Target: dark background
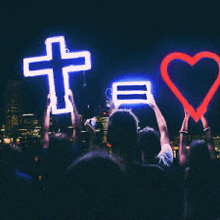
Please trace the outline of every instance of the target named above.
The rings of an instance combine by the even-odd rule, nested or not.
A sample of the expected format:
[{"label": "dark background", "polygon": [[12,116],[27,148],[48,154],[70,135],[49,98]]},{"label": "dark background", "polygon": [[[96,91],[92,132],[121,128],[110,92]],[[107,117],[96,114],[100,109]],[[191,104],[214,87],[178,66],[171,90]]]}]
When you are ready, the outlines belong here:
[{"label": "dark background", "polygon": [[[143,80],[150,80],[152,84],[152,92],[166,120],[171,134],[177,136],[184,116],[183,107],[166,85],[162,79],[159,70],[161,62],[165,56],[172,52],[184,52],[192,56],[201,51],[205,50],[220,54],[220,30],[218,5],[210,3],[179,1],[169,3],[165,1],[99,1],[1,1],[0,6],[0,60],[1,64],[0,77],[0,101],[2,118],[4,111],[4,103],[3,94],[9,79],[19,79],[25,84],[25,93],[29,95],[30,99],[28,107],[38,115],[42,115],[46,105],[46,98],[48,91],[46,77],[24,78],[22,71],[22,59],[26,57],[45,55],[45,38],[62,35],[66,37],[66,44],[70,51],[89,50],[92,56],[92,69],[86,72],[84,80],[82,72],[70,77],[70,83],[75,96],[78,109],[82,111],[89,105],[96,109],[106,101],[105,90],[111,87],[112,82],[127,78],[137,77]],[[173,63],[170,73],[171,77],[184,95],[195,108],[200,104],[208,90],[218,75],[218,68],[213,61],[205,59],[192,68],[181,62]],[[220,109],[219,105],[220,91],[218,90],[210,104],[206,114],[214,135],[220,134]],[[149,124],[155,126],[155,118],[153,112],[146,106],[144,110],[136,109],[137,113],[143,125]],[[190,123],[192,132],[201,132],[202,128],[199,121],[196,125],[191,119]]]}]

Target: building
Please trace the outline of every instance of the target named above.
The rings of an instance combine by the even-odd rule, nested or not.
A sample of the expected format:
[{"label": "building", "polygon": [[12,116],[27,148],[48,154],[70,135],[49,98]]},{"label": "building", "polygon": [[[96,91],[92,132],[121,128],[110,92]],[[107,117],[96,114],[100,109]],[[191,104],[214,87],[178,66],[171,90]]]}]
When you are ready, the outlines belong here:
[{"label": "building", "polygon": [[34,114],[30,113],[28,114],[22,114],[22,121],[19,130],[22,138],[23,137],[33,137],[40,138],[41,136],[41,126],[39,121]]},{"label": "building", "polygon": [[22,114],[23,108],[23,99],[25,98],[24,93],[22,89],[22,85],[21,82],[14,80],[9,80],[7,87],[4,94],[5,104],[5,134],[9,137],[19,136],[18,135],[18,129],[21,123]]},{"label": "building", "polygon": [[9,138],[9,139],[14,141],[21,138],[32,137],[36,137],[40,138],[41,126],[39,121],[34,114],[30,113],[26,114],[23,113],[31,111],[28,109],[31,107],[30,103],[30,99],[29,95],[24,87],[24,85],[21,81],[15,80],[9,80],[8,83],[7,87],[4,93],[5,115],[5,119],[4,126],[1,130],[2,136],[7,139]]},{"label": "building", "polygon": [[97,122],[98,122],[102,125],[100,126],[101,128],[100,130],[101,134],[100,134],[102,137],[102,141],[103,143],[107,143],[107,137],[106,139],[107,129],[107,125],[108,119],[110,112],[108,107],[104,107],[99,109],[99,113],[97,117]]},{"label": "building", "polygon": [[214,144],[215,150],[217,153],[217,157],[220,158],[220,138],[218,135],[217,137],[213,137]]}]

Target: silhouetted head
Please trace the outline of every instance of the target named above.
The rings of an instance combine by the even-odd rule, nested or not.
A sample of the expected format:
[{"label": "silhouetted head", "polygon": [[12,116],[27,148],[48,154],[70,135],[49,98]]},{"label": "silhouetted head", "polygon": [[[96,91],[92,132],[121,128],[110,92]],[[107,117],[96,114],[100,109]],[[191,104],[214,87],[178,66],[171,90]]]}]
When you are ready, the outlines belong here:
[{"label": "silhouetted head", "polygon": [[[102,175],[106,175],[107,180],[109,178],[108,174],[112,175],[116,172],[121,172],[122,170],[117,161],[115,157],[104,151],[99,150],[101,151],[95,151],[89,152],[79,157],[69,166],[68,171],[67,170],[68,175],[78,175],[78,171],[80,176],[84,176],[81,181],[84,181],[85,177],[98,178]],[[85,174],[86,175],[81,175],[81,174]],[[104,180],[103,178],[102,176],[102,180]]]},{"label": "silhouetted head", "polygon": [[112,150],[116,155],[120,155],[125,157],[130,160],[133,158],[134,150],[134,146],[136,145],[137,141],[137,136],[138,120],[136,116],[130,111],[126,110],[118,110],[111,114],[108,120],[107,133],[107,140],[112,146]]},{"label": "silhouetted head", "polygon": [[[124,198],[123,189],[124,185],[122,181],[124,176],[121,169],[114,158],[106,152],[98,151],[94,151],[88,153],[83,156],[79,157],[76,161],[71,164],[68,170],[64,179],[64,192],[61,196],[63,197],[64,201],[63,206],[65,203],[67,210],[67,215],[73,217],[73,219],[116,219],[120,213],[123,214],[123,202]],[[123,218],[121,215],[119,219]]]},{"label": "silhouetted head", "polygon": [[156,157],[160,151],[161,150],[160,139],[159,133],[154,129],[150,127],[145,127],[145,128],[140,131],[139,130],[138,136],[138,140],[137,145],[138,149],[144,153],[145,158],[150,159],[152,159]]},{"label": "silhouetted head", "polygon": [[194,140],[196,141],[192,141],[192,143],[190,145],[189,162],[189,167],[192,168],[199,168],[205,166],[209,164],[211,159],[210,153],[208,149],[207,145],[204,141],[200,140]]},{"label": "silhouetted head", "polygon": [[70,144],[69,138],[68,137],[66,133],[60,132],[53,132],[50,136],[49,144],[49,148],[52,149],[56,149],[61,147],[59,146],[69,146]]},{"label": "silhouetted head", "polygon": [[54,133],[50,136],[49,147],[47,153],[48,162],[49,166],[52,166],[51,171],[52,174],[52,168],[54,173],[54,174],[58,175],[58,171],[60,172],[64,172],[65,168],[66,170],[72,162],[75,156],[74,153],[73,144],[68,138],[66,134],[62,133]]}]

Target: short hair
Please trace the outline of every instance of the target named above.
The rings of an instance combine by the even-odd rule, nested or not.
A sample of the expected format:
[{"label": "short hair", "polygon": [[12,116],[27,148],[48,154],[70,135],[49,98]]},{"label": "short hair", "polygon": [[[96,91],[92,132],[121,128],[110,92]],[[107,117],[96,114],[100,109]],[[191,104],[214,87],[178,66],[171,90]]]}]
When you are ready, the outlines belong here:
[{"label": "short hair", "polygon": [[[96,150],[98,151],[94,151],[86,153],[77,158],[69,167],[68,170],[68,172],[72,172],[73,169],[75,173],[75,169],[79,167],[79,165],[81,166],[87,163],[94,163],[94,165],[98,165],[96,164],[99,163],[101,164],[103,168],[103,172],[107,173],[106,172],[106,169],[104,168],[103,163],[99,162],[100,161],[106,161],[107,163],[116,164],[112,166],[113,168],[113,166],[122,171],[122,169],[117,162],[117,159],[113,156],[112,156],[107,152],[103,150]],[[87,169],[86,173],[88,171]]]},{"label": "short hair", "polygon": [[189,167],[192,168],[199,168],[208,165],[210,163],[211,157],[210,152],[209,152],[207,144],[202,140],[195,140],[190,144],[189,161]]},{"label": "short hair", "polygon": [[[71,217],[74,215],[76,219],[115,219],[119,214],[124,215],[123,204],[124,195],[123,191],[124,185],[122,181],[124,181],[124,175],[119,165],[115,159],[108,153],[103,151],[93,151],[81,156],[72,163],[68,169],[64,178],[63,185],[64,193],[61,194],[62,206],[67,204],[67,216]],[[121,215],[119,219],[123,219]]]},{"label": "short hair", "polygon": [[138,122],[139,122],[136,116],[129,110],[117,110],[110,115],[108,120],[107,131],[107,141],[112,145],[113,153],[114,151],[114,147],[118,146],[117,147],[117,150],[121,151],[121,153],[127,155],[127,156],[132,153],[133,154],[135,144],[136,146],[137,138]]},{"label": "short hair", "polygon": [[[73,147],[73,143],[69,140],[65,134],[57,135],[59,134],[54,134],[50,136],[49,145],[49,147],[46,154],[46,160],[45,165],[48,166],[49,173],[53,174],[54,176],[59,175],[60,175],[60,172],[64,172],[69,166],[76,157],[75,154],[76,153]],[[46,169],[43,170],[46,171]]]},{"label": "short hair", "polygon": [[158,132],[153,128],[148,126],[143,129],[139,131],[138,136],[137,146],[139,150],[140,150],[145,153],[145,157],[149,158],[153,158],[158,155],[161,149],[160,141],[160,137],[159,132]]},{"label": "short hair", "polygon": [[65,145],[69,144],[69,141],[66,135],[67,134],[59,133],[52,133],[54,134],[50,135],[49,140],[49,148],[55,148],[59,147],[64,144]]}]

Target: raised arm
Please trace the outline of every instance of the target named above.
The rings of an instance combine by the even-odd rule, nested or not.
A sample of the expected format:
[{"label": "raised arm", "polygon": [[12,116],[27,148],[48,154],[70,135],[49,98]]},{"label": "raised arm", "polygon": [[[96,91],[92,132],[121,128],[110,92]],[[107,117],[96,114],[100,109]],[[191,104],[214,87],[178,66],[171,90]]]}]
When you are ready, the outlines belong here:
[{"label": "raised arm", "polygon": [[116,111],[117,111],[118,107],[119,106],[117,106],[112,102],[110,102],[110,115]]},{"label": "raised arm", "polygon": [[[170,140],[169,138],[167,125],[165,120],[159,108],[156,103],[154,98],[152,94],[149,94],[149,105],[154,111],[156,118],[160,134],[160,137],[161,151],[166,151],[168,150],[167,147],[169,145],[163,145],[166,144],[170,144]],[[170,150],[172,151],[171,146],[169,150]],[[163,148],[164,146],[164,150]]]},{"label": "raised arm", "polygon": [[186,110],[185,112],[185,116],[180,130],[179,132],[180,136],[178,137],[180,137],[179,148],[179,164],[182,165],[186,165],[188,159],[187,148],[186,150],[187,144],[188,127],[188,121],[190,116],[188,111]]},{"label": "raised arm", "polygon": [[49,93],[47,96],[47,108],[45,112],[44,119],[44,133],[43,144],[43,148],[46,149],[49,147],[49,132],[50,116],[52,103],[51,102],[51,96]]},{"label": "raised arm", "polygon": [[70,114],[71,112],[71,120],[73,128],[73,142],[74,144],[77,143],[80,130],[81,130],[81,121],[76,107],[73,94],[71,90],[69,90],[69,98],[72,106],[71,110]]},{"label": "raised arm", "polygon": [[212,159],[216,159],[216,155],[214,147],[213,140],[211,133],[211,129],[208,125],[208,123],[205,117],[203,117],[205,116],[201,117],[201,121],[203,125],[203,129],[205,133],[206,142],[210,153]]},{"label": "raised arm", "polygon": [[84,122],[84,126],[85,126],[87,130],[90,135],[89,147],[89,151],[93,151],[91,150],[97,149],[95,147],[96,131],[94,127],[92,126],[91,121],[92,120],[96,120],[96,118],[94,117],[91,119],[87,119],[85,123]]}]

